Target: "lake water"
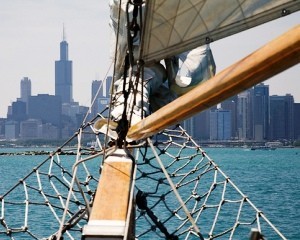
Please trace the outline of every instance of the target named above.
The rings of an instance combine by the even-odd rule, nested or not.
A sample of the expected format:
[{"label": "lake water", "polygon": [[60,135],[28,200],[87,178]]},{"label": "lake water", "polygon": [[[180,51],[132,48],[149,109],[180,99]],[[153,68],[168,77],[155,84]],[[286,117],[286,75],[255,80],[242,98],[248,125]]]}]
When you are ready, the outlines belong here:
[{"label": "lake water", "polygon": [[[299,239],[300,233],[299,225],[300,221],[300,149],[295,148],[291,149],[277,149],[273,151],[256,150],[252,151],[247,149],[237,148],[209,148],[205,149],[208,154],[230,178],[250,199],[285,236],[288,239],[295,240]],[[0,195],[2,195],[20,179],[26,175],[35,166],[40,163],[44,156],[12,156],[2,155],[0,158]],[[0,149],[0,152],[5,152],[24,151],[24,149]],[[4,234],[1,234],[0,239],[11,239]],[[39,222],[43,220],[43,213],[40,219],[33,220]],[[4,230],[0,223],[0,233]],[[14,239],[28,239],[23,237],[19,238]],[[41,228],[41,232],[46,230]]]}]

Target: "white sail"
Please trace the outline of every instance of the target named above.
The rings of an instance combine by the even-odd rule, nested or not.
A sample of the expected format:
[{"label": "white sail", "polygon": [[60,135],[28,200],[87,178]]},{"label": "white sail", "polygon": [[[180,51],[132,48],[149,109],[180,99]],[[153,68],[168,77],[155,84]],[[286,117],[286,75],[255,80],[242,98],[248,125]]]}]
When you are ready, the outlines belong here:
[{"label": "white sail", "polygon": [[300,9],[300,0],[204,0],[153,0],[147,1],[141,50],[142,59],[146,62],[158,61],[165,58],[194,48],[209,42],[217,40],[253,27],[297,11]]}]

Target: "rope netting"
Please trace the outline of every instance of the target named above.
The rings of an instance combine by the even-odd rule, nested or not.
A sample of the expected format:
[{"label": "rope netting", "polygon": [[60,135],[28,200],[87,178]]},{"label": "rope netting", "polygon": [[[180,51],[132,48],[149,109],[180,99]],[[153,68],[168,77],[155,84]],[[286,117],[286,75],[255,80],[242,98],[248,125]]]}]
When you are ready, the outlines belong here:
[{"label": "rope netting", "polygon": [[[249,239],[251,229],[255,229],[270,239],[277,238],[286,239],[282,235],[265,216],[237,187],[222,171],[219,167],[193,140],[180,125],[171,130],[166,130],[152,138],[140,143],[135,149],[137,169],[135,191],[136,213],[136,225],[135,234],[137,239]],[[105,148],[103,142],[104,137],[93,128],[93,122],[89,122],[78,131],[69,142],[50,154],[47,158],[39,163],[34,169],[7,191],[1,194],[0,239],[57,239],[62,236],[66,239],[80,239],[82,228],[87,222],[97,186],[104,155],[107,151],[112,151],[113,147]],[[94,148],[86,147],[82,144],[82,139],[90,139],[92,135],[94,139]],[[74,148],[68,147],[75,139],[77,143]],[[43,156],[23,156],[29,158],[39,158]],[[9,159],[17,164],[17,160]]]}]

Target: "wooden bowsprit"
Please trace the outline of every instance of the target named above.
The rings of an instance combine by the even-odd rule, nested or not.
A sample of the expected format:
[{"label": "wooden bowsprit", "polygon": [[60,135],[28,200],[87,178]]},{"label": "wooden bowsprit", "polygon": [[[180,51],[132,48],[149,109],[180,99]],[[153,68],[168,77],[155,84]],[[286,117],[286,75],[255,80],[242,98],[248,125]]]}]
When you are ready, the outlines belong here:
[{"label": "wooden bowsprit", "polygon": [[118,149],[113,153],[111,154],[105,159],[93,205],[90,217],[87,225],[84,225],[82,237],[83,240],[110,239],[131,239],[134,229],[134,208],[132,208],[133,195],[134,161],[128,152],[122,149]]}]

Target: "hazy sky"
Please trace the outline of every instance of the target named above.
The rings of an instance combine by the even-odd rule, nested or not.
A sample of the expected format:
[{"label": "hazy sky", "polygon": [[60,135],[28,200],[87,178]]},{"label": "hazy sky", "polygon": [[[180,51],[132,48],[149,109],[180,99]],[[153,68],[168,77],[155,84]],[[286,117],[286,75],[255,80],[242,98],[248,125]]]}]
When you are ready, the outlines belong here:
[{"label": "hazy sky", "polygon": [[[91,83],[93,79],[103,79],[110,65],[110,32],[108,24],[109,15],[108,0],[0,0],[0,117],[6,117],[7,107],[20,96],[20,80],[24,77],[30,77],[32,85],[32,95],[43,93],[54,94],[55,82],[54,73],[54,62],[59,59],[59,44],[62,39],[63,24],[65,25],[66,37],[69,44],[69,57],[73,62],[73,92],[74,100],[85,106],[90,105]],[[234,63],[294,26],[300,23],[300,11],[284,18],[279,19],[255,28],[235,35],[211,44],[217,67],[217,72]],[[282,95],[288,93],[294,95],[296,102],[300,102],[300,64],[267,81],[270,86],[270,94]]]}]

